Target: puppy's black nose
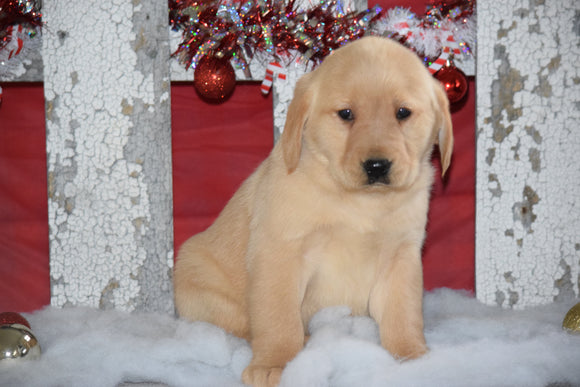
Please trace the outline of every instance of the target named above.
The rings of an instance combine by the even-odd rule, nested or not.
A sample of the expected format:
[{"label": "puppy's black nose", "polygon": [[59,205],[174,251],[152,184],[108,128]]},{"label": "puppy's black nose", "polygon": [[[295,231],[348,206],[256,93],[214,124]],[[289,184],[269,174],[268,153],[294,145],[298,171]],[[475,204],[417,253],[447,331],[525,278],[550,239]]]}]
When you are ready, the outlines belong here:
[{"label": "puppy's black nose", "polygon": [[381,183],[385,184],[389,184],[388,174],[391,166],[391,162],[386,159],[370,159],[365,161],[362,165],[368,179],[368,184]]}]

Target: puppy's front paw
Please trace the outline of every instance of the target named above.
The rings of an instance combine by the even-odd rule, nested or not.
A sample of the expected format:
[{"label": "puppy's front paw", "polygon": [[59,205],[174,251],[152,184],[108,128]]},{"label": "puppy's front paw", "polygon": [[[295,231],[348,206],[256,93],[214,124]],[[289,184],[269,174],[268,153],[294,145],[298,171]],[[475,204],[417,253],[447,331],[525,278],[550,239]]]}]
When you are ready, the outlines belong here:
[{"label": "puppy's front paw", "polygon": [[275,367],[257,366],[251,365],[246,368],[242,374],[242,380],[244,384],[250,385],[254,387],[275,387],[279,385],[282,372],[282,367]]},{"label": "puppy's front paw", "polygon": [[397,350],[393,351],[393,355],[399,360],[404,361],[409,360],[416,359],[424,355],[428,352],[428,347],[423,343],[419,343],[411,345],[409,344],[401,345]]}]

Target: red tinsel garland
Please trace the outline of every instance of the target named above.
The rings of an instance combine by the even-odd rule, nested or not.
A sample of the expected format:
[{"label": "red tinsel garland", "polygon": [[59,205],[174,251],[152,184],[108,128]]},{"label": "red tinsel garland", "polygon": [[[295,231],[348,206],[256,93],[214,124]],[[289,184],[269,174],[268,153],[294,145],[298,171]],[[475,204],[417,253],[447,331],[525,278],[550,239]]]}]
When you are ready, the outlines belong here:
[{"label": "red tinsel garland", "polygon": [[[170,23],[174,29],[183,31],[183,40],[174,54],[186,68],[195,67],[204,55],[228,60],[232,58],[238,67],[245,68],[256,52],[266,52],[276,61],[290,57],[292,52],[298,52],[300,59],[317,63],[332,51],[349,41],[357,39],[369,33],[391,10],[385,12],[378,6],[359,12],[348,12],[341,8],[340,4],[337,0],[322,1],[308,9],[298,9],[294,0],[249,0],[238,2],[227,0],[169,0],[169,13]],[[428,6],[424,17],[419,19],[405,9],[409,23],[414,22],[414,27],[424,30],[439,30],[448,28],[450,23],[465,22],[474,14],[475,0],[447,0],[446,1]],[[379,33],[396,40],[416,50],[420,56],[426,56],[429,61],[432,57],[423,53],[407,41],[408,36],[397,31],[380,31]],[[465,53],[470,51],[465,42],[460,42]],[[439,54],[430,53],[436,58]]]},{"label": "red tinsel garland", "polygon": [[[169,19],[174,30],[183,30],[183,40],[174,54],[186,68],[195,68],[205,60],[206,65],[203,70],[195,72],[196,78],[201,77],[194,85],[202,96],[213,101],[223,102],[235,85],[235,78],[229,80],[226,87],[220,74],[233,73],[230,59],[249,76],[248,63],[258,51],[271,56],[267,63],[268,69],[274,65],[284,67],[280,64],[296,57],[304,62],[312,61],[315,65],[334,50],[348,42],[369,34],[384,36],[396,40],[414,50],[424,61],[430,72],[444,84],[451,102],[457,102],[463,98],[467,89],[467,81],[465,75],[453,65],[453,59],[460,55],[472,53],[467,41],[474,42],[474,23],[469,19],[474,15],[475,0],[450,0],[427,7],[427,13],[421,20],[407,9],[396,7],[385,12],[378,6],[359,12],[345,12],[337,0],[321,1],[309,9],[298,9],[294,0],[246,0],[238,3],[227,0],[169,0]],[[268,94],[274,75],[267,72],[262,85],[262,92]],[[456,34],[470,35],[459,40]],[[280,75],[285,70],[276,70]],[[441,69],[447,70],[439,75]]]},{"label": "red tinsel garland", "polygon": [[338,2],[322,3],[307,10],[297,10],[294,0],[288,2],[272,0],[268,1],[250,0],[234,5],[229,2],[220,1],[170,0],[170,23],[174,29],[183,29],[183,41],[175,53],[186,67],[195,67],[201,58],[206,55],[233,60],[244,69],[257,51],[264,51],[276,58],[287,57],[292,50],[297,51],[306,59],[318,62],[332,51],[349,41],[362,37],[371,23],[380,17],[381,7],[376,7],[360,12],[346,12],[338,6]]}]

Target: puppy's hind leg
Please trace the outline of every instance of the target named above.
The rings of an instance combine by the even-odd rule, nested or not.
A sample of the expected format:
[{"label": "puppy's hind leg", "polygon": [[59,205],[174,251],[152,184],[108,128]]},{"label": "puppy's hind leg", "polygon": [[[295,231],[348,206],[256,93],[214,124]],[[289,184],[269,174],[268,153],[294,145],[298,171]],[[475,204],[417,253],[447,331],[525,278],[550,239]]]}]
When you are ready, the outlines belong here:
[{"label": "puppy's hind leg", "polygon": [[210,254],[197,253],[183,257],[178,257],[174,274],[175,302],[179,315],[192,321],[205,321],[221,327],[228,332],[242,338],[249,339],[249,320],[243,288],[244,284],[235,284],[233,281]]}]

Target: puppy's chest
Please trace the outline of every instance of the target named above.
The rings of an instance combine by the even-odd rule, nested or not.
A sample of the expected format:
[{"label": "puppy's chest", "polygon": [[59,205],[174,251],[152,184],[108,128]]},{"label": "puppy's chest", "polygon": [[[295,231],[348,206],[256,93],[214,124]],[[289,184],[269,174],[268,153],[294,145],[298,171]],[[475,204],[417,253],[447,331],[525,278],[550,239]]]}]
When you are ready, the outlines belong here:
[{"label": "puppy's chest", "polygon": [[339,227],[335,226],[319,230],[308,237],[304,244],[304,259],[307,282],[302,309],[303,317],[306,323],[319,309],[329,306],[340,305],[348,305],[356,315],[368,314],[368,300],[371,289],[375,282],[379,267],[386,260],[392,252],[376,232],[359,233],[347,227]]}]

